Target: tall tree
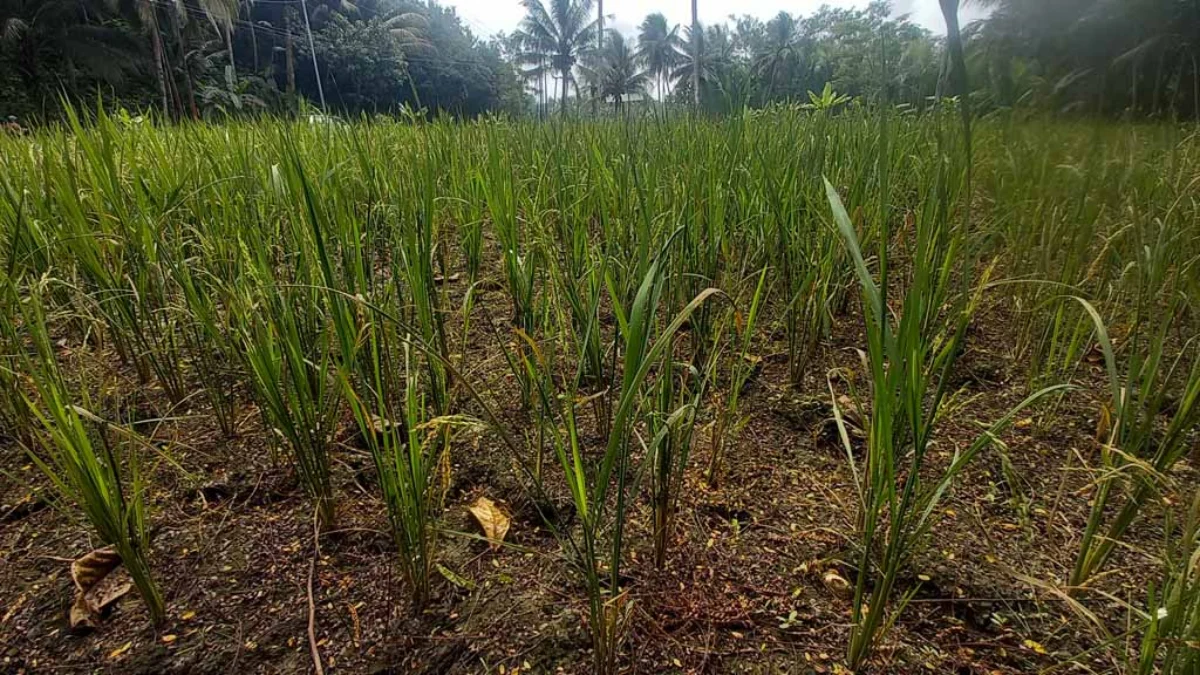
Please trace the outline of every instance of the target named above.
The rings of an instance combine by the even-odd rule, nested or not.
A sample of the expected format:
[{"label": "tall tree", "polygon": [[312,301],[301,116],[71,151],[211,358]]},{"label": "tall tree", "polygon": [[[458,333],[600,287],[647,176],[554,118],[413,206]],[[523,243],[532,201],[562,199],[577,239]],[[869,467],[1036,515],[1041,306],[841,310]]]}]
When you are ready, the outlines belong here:
[{"label": "tall tree", "polygon": [[154,0],[136,0],[136,7],[138,15],[150,41],[154,64],[153,71],[162,109],[164,115],[170,115],[170,110],[167,88],[167,82],[169,71],[167,64],[158,18],[158,6]]},{"label": "tall tree", "polygon": [[765,43],[761,51],[754,55],[754,70],[756,75],[766,83],[766,101],[771,100],[776,92],[776,88],[779,82],[790,77],[799,59],[801,37],[796,19],[786,12],[782,11],[766,24]]},{"label": "tall tree", "polygon": [[204,14],[212,24],[213,28],[221,35],[225,42],[229,65],[236,70],[236,65],[233,48],[233,26],[239,15],[240,5],[239,0],[198,0],[199,5]]},{"label": "tall tree", "polygon": [[698,110],[700,103],[700,86],[701,72],[700,63],[702,48],[701,42],[703,38],[703,33],[698,18],[698,0],[691,0],[691,23],[689,34],[692,44],[691,52],[694,66],[692,72],[693,104]]},{"label": "tall tree", "polygon": [[1001,105],[1035,99],[1064,110],[1086,109],[1104,113],[1140,115],[1173,112],[1193,116],[1200,116],[1200,4],[1192,0],[1058,0],[1049,3],[1032,0],[980,0],[994,9],[990,17],[969,28],[968,56],[990,84],[986,93],[997,94]]},{"label": "tall tree", "polygon": [[684,46],[679,36],[679,25],[669,26],[667,19],[662,13],[654,13],[647,16],[640,25],[638,43],[638,52],[645,64],[648,74],[654,78],[659,99],[664,100],[663,84],[679,61],[679,50]]},{"label": "tall tree", "polygon": [[698,105],[708,96],[722,87],[722,80],[728,80],[732,70],[734,56],[733,45],[728,28],[722,25],[717,25],[693,32],[691,28],[686,29],[688,50],[679,52],[679,62],[672,72],[671,77],[676,87],[685,86],[691,90],[692,101]]},{"label": "tall tree", "polygon": [[649,80],[648,71],[642,68],[641,60],[635,51],[628,44],[622,34],[616,31],[610,31],[606,45],[598,60],[599,66],[596,78],[598,93],[601,98],[612,98],[616,110],[620,111],[624,101],[629,95],[644,93],[645,87]]},{"label": "tall tree", "polygon": [[567,111],[567,100],[572,80],[572,71],[579,58],[592,42],[600,20],[591,18],[592,0],[549,0],[549,7],[540,0],[521,0],[526,14],[517,33],[524,51],[521,60],[524,65],[539,67],[546,63],[561,77],[561,109],[564,116]]}]

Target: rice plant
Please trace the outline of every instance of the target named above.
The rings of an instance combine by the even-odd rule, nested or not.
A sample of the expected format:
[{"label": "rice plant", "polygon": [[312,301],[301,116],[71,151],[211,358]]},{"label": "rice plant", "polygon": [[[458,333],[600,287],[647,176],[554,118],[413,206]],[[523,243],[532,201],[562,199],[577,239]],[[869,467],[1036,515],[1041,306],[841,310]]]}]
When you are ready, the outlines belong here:
[{"label": "rice plant", "polygon": [[[857,404],[858,411],[867,411],[866,457],[859,466],[835,396],[833,403],[841,438],[853,471],[861,510],[858,526],[857,578],[854,585],[851,632],[847,658],[850,669],[858,669],[888,632],[917,589],[905,590],[895,607],[890,607],[900,573],[926,540],[935,508],[972,458],[996,439],[1025,407],[1064,385],[1037,391],[979,435],[965,450],[957,453],[948,465],[939,467],[932,481],[922,477],[940,409],[947,393],[947,376],[960,352],[966,329],[980,299],[980,291],[957,299],[950,297],[952,273],[958,264],[958,236],[942,221],[942,214],[918,219],[912,272],[895,319],[890,315],[887,293],[888,252],[886,235],[881,237],[878,258],[881,278],[877,283],[865,261],[853,225],[834,187],[826,181],[828,200],[860,281],[868,343],[864,362],[870,382],[869,397]],[[943,323],[939,319],[947,306],[951,308]]]},{"label": "rice plant", "polygon": [[281,288],[269,279],[274,272],[262,255],[256,257],[261,291],[246,290],[231,298],[232,311],[247,376],[264,421],[276,439],[283,442],[292,457],[299,481],[314,502],[322,526],[327,527],[334,522],[335,508],[329,453],[340,400],[329,332],[317,311],[319,296],[306,288]]},{"label": "rice plant", "polygon": [[[1122,377],[1112,340],[1098,311],[1086,300],[1078,299],[1092,320],[1105,363],[1109,398],[1100,415],[1102,424],[1097,440],[1100,445],[1100,472],[1087,525],[1081,537],[1079,554],[1067,584],[1075,588],[1085,585],[1108,560],[1146,504],[1163,487],[1165,477],[1188,450],[1191,436],[1200,421],[1200,346],[1192,338],[1173,360],[1166,352],[1167,339],[1179,310],[1178,300],[1165,310],[1152,310],[1157,319],[1148,319],[1145,328],[1152,333],[1143,337],[1135,330],[1127,341],[1125,372]],[[1166,418],[1165,429],[1159,420]]]},{"label": "rice plant", "polygon": [[397,546],[402,574],[412,593],[414,609],[421,611],[429,599],[436,546],[435,520],[440,511],[444,487],[439,487],[437,469],[448,450],[448,435],[439,431],[437,427],[447,421],[427,420],[427,401],[419,386],[418,370],[408,343],[388,338],[389,330],[377,323],[366,326],[365,355],[356,361],[362,369],[360,373],[343,369],[341,374],[345,395],[361,435],[371,455],[388,515],[392,537]]},{"label": "rice plant", "polygon": [[436,232],[434,204],[435,186],[434,167],[426,162],[418,165],[411,192],[402,195],[412,209],[396,229],[398,259],[408,286],[408,296],[412,305],[413,324],[420,330],[422,341],[438,350],[440,359],[427,359],[427,377],[431,402],[438,415],[450,414],[450,379],[443,364],[450,361],[449,341],[446,326],[445,300],[441,285],[435,277],[434,264]]},{"label": "rice plant", "polygon": [[24,446],[30,458],[51,483],[60,497],[81,510],[103,544],[112,546],[119,555],[155,623],[161,622],[165,616],[164,600],[152,574],[150,563],[150,540],[146,511],[146,484],[142,475],[137,449],[130,447],[128,436],[114,438],[109,434],[92,432],[84,420],[91,415],[74,402],[69,385],[64,381],[51,341],[42,307],[36,295],[31,295],[22,308],[22,315],[35,353],[26,356],[23,371],[31,389],[24,397],[31,418],[36,420],[32,443]]},{"label": "rice plant", "polygon": [[669,358],[660,371],[653,395],[654,405],[648,416],[651,441],[648,452],[651,464],[651,496],[654,560],[659,569],[665,566],[669,546],[674,534],[675,520],[690,458],[693,434],[708,380],[691,364],[671,363]]},{"label": "rice plant", "polygon": [[1173,523],[1168,519],[1166,530],[1168,534],[1160,583],[1149,585],[1144,627],[1136,661],[1129,670],[1140,675],[1159,673],[1166,675],[1185,675],[1200,671],[1200,650],[1195,649],[1200,640],[1200,491],[1193,500],[1177,539],[1173,537],[1174,531]]},{"label": "rice plant", "polygon": [[[89,442],[98,467],[117,466],[121,487],[113,517],[134,519],[137,440],[116,425],[97,425],[86,398],[100,371],[152,407],[180,407],[155,424],[189,443],[188,459],[221,457],[224,434],[280,453],[264,472],[293,472],[327,529],[334,517],[343,458],[367,454],[378,478],[378,503],[412,609],[428,619],[458,594],[439,597],[436,583],[462,552],[443,528],[451,466],[472,489],[504,488],[511,471],[567,558],[599,673],[616,669],[649,597],[636,578],[698,553],[686,524],[746,487],[722,480],[730,468],[762,469],[761,443],[779,437],[808,438],[813,376],[862,352],[862,366],[829,372],[834,418],[852,480],[819,487],[858,508],[845,559],[852,585],[849,662],[862,669],[916,591],[905,581],[947,496],[989,442],[1011,442],[1000,469],[1010,482],[1031,460],[1061,449],[1037,431],[999,438],[1018,411],[1049,395],[1061,404],[1040,422],[1079,422],[1078,395],[1054,382],[1093,387],[1097,361],[1109,375],[1100,442],[1091,521],[1076,528],[1081,548],[1077,603],[1105,602],[1122,576],[1102,574],[1124,545],[1146,547],[1138,522],[1172,491],[1195,432],[1197,259],[1196,134],[1188,125],[969,116],[969,96],[916,111],[883,111],[867,100],[818,115],[791,105],[718,118],[583,121],[367,119],[325,126],[270,119],[174,126],[97,112],[25,137],[0,137],[0,279],[12,288],[0,300],[0,425],[63,477],[51,454]],[[1026,402],[959,446],[969,401],[1013,393]],[[57,366],[43,365],[27,316],[35,297],[43,306]],[[946,121],[966,112],[974,155],[954,152]],[[486,421],[477,451],[459,448],[454,431],[476,420]],[[789,470],[804,472],[809,449],[801,439]],[[73,430],[72,412],[86,433],[55,437],[46,423]],[[859,439],[842,394],[849,394],[866,441]],[[1065,467],[1062,495],[1079,486],[1072,466]],[[1179,638],[1153,642],[1156,664]],[[697,464],[692,446],[702,438],[706,464]],[[77,346],[91,361],[60,358]],[[528,524],[515,518],[513,533],[524,539]],[[689,489],[708,477],[702,501]],[[1167,603],[1157,582],[1150,605]]]},{"label": "rice plant", "polygon": [[765,289],[768,269],[764,268],[759,275],[745,315],[736,307],[731,311],[735,328],[733,335],[735,345],[729,377],[729,388],[723,399],[715,404],[716,413],[712,431],[710,456],[706,477],[709,484],[716,484],[724,467],[725,449],[730,440],[736,442],[749,418],[739,415],[739,400],[748,378],[761,363],[761,357],[750,354],[751,340],[755,334],[755,325],[766,294]]},{"label": "rice plant", "polygon": [[[588,600],[588,627],[592,643],[594,672],[614,673],[630,609],[628,597],[621,589],[621,569],[626,556],[625,530],[635,492],[632,483],[639,472],[634,465],[630,434],[643,396],[642,386],[652,369],[666,357],[682,324],[717,291],[713,288],[703,292],[682,309],[655,337],[655,317],[662,292],[667,253],[673,236],[648,266],[639,290],[622,323],[622,376],[606,443],[601,454],[592,460],[584,451],[575,411],[576,392],[583,372],[581,362],[574,381],[562,394],[561,423],[548,422],[547,431],[579,522],[579,536],[561,527],[553,529],[567,549],[574,569],[582,576]],[[530,359],[530,366],[541,397],[547,400],[555,397],[554,379],[544,360]],[[668,467],[676,466],[679,460],[666,456]],[[672,423],[662,419],[658,424],[679,424],[679,416]],[[659,376],[668,380],[673,376],[666,371]],[[678,473],[667,478],[678,483]],[[677,414],[688,415],[686,407]],[[673,499],[668,491],[666,501]]]}]

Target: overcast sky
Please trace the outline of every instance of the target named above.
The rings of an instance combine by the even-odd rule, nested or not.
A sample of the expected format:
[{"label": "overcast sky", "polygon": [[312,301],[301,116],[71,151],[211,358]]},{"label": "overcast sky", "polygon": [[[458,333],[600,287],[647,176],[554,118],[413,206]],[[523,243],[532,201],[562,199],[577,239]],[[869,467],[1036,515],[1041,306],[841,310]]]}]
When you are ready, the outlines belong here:
[{"label": "overcast sky", "polygon": [[[797,16],[810,14],[824,4],[839,7],[864,7],[869,0],[699,0],[700,21],[705,24],[726,22],[730,14],[749,14],[767,20],[783,9]],[[500,31],[510,32],[517,27],[524,13],[518,0],[445,0],[446,4],[454,6],[461,17],[478,37],[488,37]],[[628,35],[636,35],[636,27],[647,14],[657,11],[664,13],[670,22],[685,25],[690,22],[690,0],[604,0],[605,15],[615,15],[615,25],[609,25]],[[944,26],[937,0],[893,0],[894,14],[909,14],[913,21],[939,34],[944,34]],[[965,23],[984,14],[976,7],[969,6],[959,11],[961,20]]]}]

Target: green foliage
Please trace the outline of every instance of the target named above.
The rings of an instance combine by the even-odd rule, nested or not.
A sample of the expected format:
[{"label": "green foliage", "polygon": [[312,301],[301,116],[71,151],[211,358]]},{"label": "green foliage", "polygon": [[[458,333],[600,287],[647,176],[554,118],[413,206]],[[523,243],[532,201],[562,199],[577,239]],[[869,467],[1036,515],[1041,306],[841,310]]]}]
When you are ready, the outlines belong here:
[{"label": "green foliage", "polygon": [[30,457],[64,500],[73,504],[82,511],[102,542],[117,551],[145,603],[153,621],[157,623],[165,619],[163,598],[152,576],[149,563],[150,539],[146,515],[146,486],[141,475],[139,458],[130,433],[124,430],[111,431],[104,422],[101,434],[92,433],[85,421],[97,421],[87,410],[76,405],[61,372],[53,349],[40,300],[33,294],[20,310],[35,352],[21,365],[30,385],[29,393],[23,395],[31,419],[36,419],[36,429],[32,430],[33,443],[25,447]]},{"label": "green foliage", "polygon": [[987,85],[976,93],[985,104],[996,107],[1036,106],[1059,111],[1078,111],[1105,114],[1196,116],[1200,111],[1199,71],[1200,45],[1194,37],[1200,24],[1200,9],[1194,3],[1177,0],[1065,0],[1041,3],[1031,0],[989,0],[993,11],[988,19],[968,28],[969,48],[975,78]]},{"label": "green foliage", "polygon": [[[753,446],[735,432],[779,395],[793,400],[820,387],[819,363],[855,361],[845,344],[863,347],[865,368],[829,378],[854,399],[866,446],[855,436],[842,397],[835,396],[862,508],[848,566],[856,569],[855,657],[861,666],[913,591],[902,571],[924,546],[940,502],[1011,415],[954,455],[940,425],[961,398],[959,352],[977,345],[965,326],[986,297],[986,312],[1028,317],[1067,292],[1087,297],[1119,335],[1114,355],[1127,362],[1163,330],[1162,373],[1183,353],[1138,461],[1112,457],[1111,519],[1154,456],[1192,357],[1197,266],[1195,179],[1200,154],[1186,126],[975,120],[971,174],[946,128],[962,107],[949,101],[928,115],[891,115],[883,124],[867,106],[847,105],[831,116],[784,104],[727,117],[571,121],[374,119],[324,125],[268,118],[182,126],[99,112],[72,125],[0,137],[0,263],[16,294],[0,303],[0,416],[16,421],[21,442],[41,452],[44,427],[20,396],[50,401],[27,384],[39,365],[20,358],[33,336],[19,308],[36,296],[48,307],[53,340],[144,394],[166,431],[201,426],[243,436],[249,448],[274,438],[298,481],[329,519],[346,456],[370,456],[407,592],[419,603],[435,593],[447,470],[464,461],[451,430],[486,420],[479,451],[506,453],[494,471],[513,471],[562,547],[601,671],[621,663],[621,637],[640,614],[629,605],[643,590],[629,578],[675,562],[674,547],[693,530],[672,523],[688,514],[715,432],[730,467]],[[1062,329],[1085,353],[1095,327],[1080,303]],[[103,433],[121,433],[78,412],[98,458],[105,454]],[[113,445],[125,481],[131,447]],[[819,174],[855,209],[839,208]],[[1159,386],[1126,376],[1129,391]],[[62,362],[65,377],[92,377]],[[1071,484],[1061,499],[1084,501]],[[780,385],[786,367],[795,390]],[[863,319],[865,332],[843,331]]]},{"label": "green foliage", "polygon": [[[1073,587],[1083,586],[1103,567],[1145,505],[1162,487],[1173,467],[1188,452],[1190,435],[1200,421],[1200,347],[1193,339],[1174,360],[1167,356],[1167,339],[1178,310],[1175,305],[1160,313],[1148,308],[1145,329],[1150,335],[1139,335],[1143,327],[1139,322],[1130,335],[1125,374],[1121,377],[1114,347],[1099,312],[1086,300],[1078,299],[1095,325],[1096,335],[1104,357],[1110,397],[1101,412],[1102,425],[1099,434],[1101,471],[1089,518],[1069,585]],[[1165,429],[1160,428],[1160,418],[1168,420]]]},{"label": "green foliage", "polygon": [[559,96],[563,113],[567,110],[567,100],[573,78],[573,71],[581,56],[595,44],[599,21],[591,15],[592,0],[550,0],[548,5],[541,0],[521,0],[527,14],[513,37],[520,50],[517,62],[523,69],[523,76],[528,79],[543,78],[548,75],[560,76]]},{"label": "green foliage", "polygon": [[649,72],[642,69],[640,59],[620,33],[611,30],[605,40],[603,51],[599,55],[598,62],[590,74],[596,95],[603,100],[612,100],[615,109],[621,109],[623,101],[631,95],[643,94],[649,80]]},{"label": "green foliage", "polygon": [[823,90],[819,95],[811,91],[808,92],[809,102],[803,106],[807,109],[811,109],[821,111],[830,111],[851,101],[851,97],[843,94],[839,94],[833,91],[832,84],[827,82]]},{"label": "green foliage", "polygon": [[[313,34],[317,58],[324,68],[322,77],[326,84],[326,98],[339,108],[351,112],[376,112],[393,110],[400,104],[407,81],[405,54],[401,39],[381,20],[352,21],[339,14],[334,14],[326,26]],[[307,55],[307,49],[302,47],[301,52]]]},{"label": "green foliage", "polygon": [[1149,586],[1144,625],[1137,661],[1130,664],[1129,672],[1145,675],[1160,673],[1164,675],[1189,675],[1200,669],[1200,651],[1195,647],[1200,641],[1200,492],[1196,494],[1177,539],[1173,535],[1175,528],[1169,517],[1165,529],[1168,535],[1160,582]]}]

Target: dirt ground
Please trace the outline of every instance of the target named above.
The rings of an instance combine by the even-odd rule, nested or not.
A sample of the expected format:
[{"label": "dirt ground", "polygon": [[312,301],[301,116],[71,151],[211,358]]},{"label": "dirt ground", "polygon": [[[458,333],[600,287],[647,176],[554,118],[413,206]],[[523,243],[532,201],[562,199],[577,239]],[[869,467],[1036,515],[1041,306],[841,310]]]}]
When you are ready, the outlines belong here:
[{"label": "dirt ground", "polygon": [[[517,481],[512,459],[492,434],[460,436],[453,449],[451,481],[443,516],[434,599],[420,616],[412,616],[367,455],[355,447],[348,418],[336,462],[337,525],[314,540],[312,509],[283,458],[273,455],[255,408],[243,399],[236,438],[224,438],[202,409],[169,411],[156,389],[138,386],[107,351],[87,356],[109,375],[130,409],[177,420],[138,427],[178,465],[150,456],[153,565],[167,601],[168,619],[156,630],[135,593],[123,598],[97,631],[73,635],[66,621],[73,594],[68,563],[98,546],[81,517],[48,503],[47,483],[11,440],[0,449],[0,673],[313,673],[309,640],[310,582],[314,631],[325,673],[587,673],[590,661],[584,591]],[[855,368],[862,336],[860,319],[852,313],[837,318],[832,339],[822,344],[802,388],[788,385],[782,331],[755,345],[763,364],[748,383],[741,406],[750,418],[739,441],[729,447],[725,474],[716,488],[704,485],[711,417],[701,418],[668,562],[661,572],[653,564],[647,500],[640,498],[630,525],[631,552],[625,570],[633,609],[621,662],[629,673],[827,673],[840,671],[849,631],[850,601],[828,573],[852,580],[850,539],[857,507],[852,474],[832,428],[826,372],[836,366]],[[1086,651],[1125,630],[1126,602],[1141,604],[1163,539],[1161,506],[1147,510],[1097,586],[1111,596],[1084,595],[1091,619],[1053,590],[1069,573],[1087,513],[1089,474],[1082,468],[1093,461],[1101,364],[1085,361],[1081,376],[1091,385],[1021,420],[1003,438],[1004,446],[980,454],[938,510],[930,545],[918,555],[900,589],[919,588],[873,665],[874,673],[1026,673],[1069,661],[1067,673],[1112,670],[1111,650]],[[1010,355],[1012,317],[1001,298],[978,317],[955,376],[956,392],[936,437],[932,462],[943,462],[1026,394],[1024,369]],[[513,518],[505,549],[492,551],[465,507],[482,494],[498,502]],[[494,400],[511,402],[502,361],[486,377]],[[512,406],[503,413],[516,432],[531,423]],[[1182,462],[1179,482],[1196,484],[1194,468]],[[546,481],[559,490],[563,482],[549,463]]]}]

